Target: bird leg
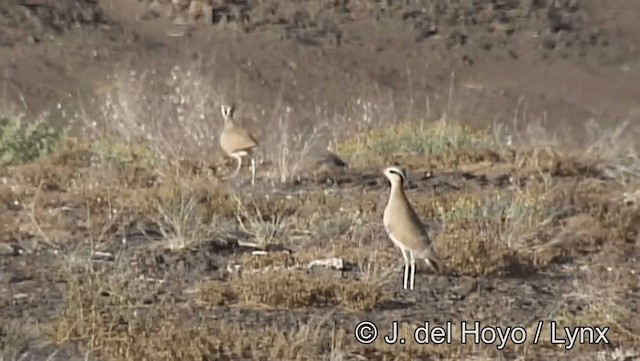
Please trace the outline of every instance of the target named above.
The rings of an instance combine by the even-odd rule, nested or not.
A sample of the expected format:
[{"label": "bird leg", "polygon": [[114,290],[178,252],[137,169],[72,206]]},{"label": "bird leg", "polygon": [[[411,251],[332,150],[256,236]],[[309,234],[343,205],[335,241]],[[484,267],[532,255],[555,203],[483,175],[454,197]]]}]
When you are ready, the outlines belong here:
[{"label": "bird leg", "polygon": [[414,289],[415,281],[415,269],[416,265],[414,253],[410,251],[409,250],[410,260],[411,269],[410,278],[409,287],[412,291]]},{"label": "bird leg", "polygon": [[409,273],[410,262],[408,254],[407,256],[408,251],[404,249],[401,249],[402,254],[404,259],[404,266],[403,285],[403,289],[407,289],[408,285]]},{"label": "bird leg", "polygon": [[242,162],[242,157],[238,156],[234,158],[236,158],[238,162],[236,168],[234,172],[229,178],[233,178],[237,175],[241,168]]},{"label": "bird leg", "polygon": [[251,164],[252,180],[251,182],[252,186],[255,185],[255,180],[256,168],[256,164],[255,159],[252,155],[251,160]]}]

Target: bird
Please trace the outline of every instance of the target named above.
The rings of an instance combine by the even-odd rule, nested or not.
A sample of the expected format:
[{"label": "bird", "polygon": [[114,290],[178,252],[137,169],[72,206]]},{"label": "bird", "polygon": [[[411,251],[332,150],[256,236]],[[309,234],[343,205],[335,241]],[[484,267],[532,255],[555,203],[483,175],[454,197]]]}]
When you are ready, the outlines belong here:
[{"label": "bird", "polygon": [[316,157],[316,164],[322,169],[331,169],[348,168],[348,164],[343,160],[333,151],[332,147],[328,146],[325,150],[319,151]]},{"label": "bird", "polygon": [[413,289],[415,284],[415,262],[416,258],[425,260],[426,264],[438,274],[442,271],[442,262],[433,248],[428,234],[423,224],[411,205],[402,187],[407,180],[407,175],[404,169],[396,166],[384,168],[383,173],[390,182],[391,188],[388,200],[383,215],[383,221],[384,227],[390,239],[401,251],[404,259],[404,268],[403,289]]},{"label": "bird", "polygon": [[254,149],[258,147],[258,142],[251,133],[244,128],[236,124],[233,118],[234,112],[234,105],[222,104],[220,108],[224,123],[223,128],[219,136],[220,145],[226,155],[237,160],[237,165],[234,173],[226,178],[234,178],[238,173],[242,164],[242,158],[249,155],[251,159],[251,165],[252,179],[251,184],[255,185],[255,175],[256,169],[255,160],[251,154]]}]

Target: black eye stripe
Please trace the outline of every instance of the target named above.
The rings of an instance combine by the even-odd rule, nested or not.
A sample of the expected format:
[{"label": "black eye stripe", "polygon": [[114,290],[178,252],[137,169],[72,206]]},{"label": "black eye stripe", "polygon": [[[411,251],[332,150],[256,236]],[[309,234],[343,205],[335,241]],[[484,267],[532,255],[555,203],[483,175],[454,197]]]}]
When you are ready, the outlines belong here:
[{"label": "black eye stripe", "polygon": [[398,171],[399,170],[392,169],[388,171],[391,172],[389,173],[395,174],[399,176],[403,182],[405,181],[405,177],[403,173]]}]

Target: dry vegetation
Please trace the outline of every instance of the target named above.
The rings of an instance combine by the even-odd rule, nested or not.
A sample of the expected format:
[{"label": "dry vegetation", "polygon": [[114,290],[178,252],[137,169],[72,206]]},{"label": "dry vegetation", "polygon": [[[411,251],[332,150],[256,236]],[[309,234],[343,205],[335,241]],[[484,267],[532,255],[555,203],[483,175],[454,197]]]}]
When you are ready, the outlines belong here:
[{"label": "dry vegetation", "polygon": [[[2,289],[2,305],[16,304],[19,293],[30,300],[20,307],[43,313],[41,334],[59,345],[73,343],[102,360],[196,360],[281,359],[285,360],[436,359],[455,360],[472,356],[541,359],[564,353],[561,347],[544,344],[508,345],[506,349],[455,342],[451,345],[386,345],[380,340],[368,346],[358,344],[351,333],[358,320],[402,321],[401,334],[427,320],[437,322],[466,320],[498,325],[521,325],[533,332],[537,319],[554,319],[565,325],[608,325],[613,348],[623,353],[640,345],[640,325],[631,315],[638,312],[638,231],[640,226],[637,149],[623,147],[624,139],[600,137],[591,149],[566,150],[554,145],[542,145],[519,133],[517,145],[506,144],[499,132],[468,129],[450,120],[430,121],[408,119],[383,128],[384,114],[368,111],[375,106],[361,101],[363,118],[319,119],[317,124],[296,134],[264,136],[264,163],[259,169],[260,182],[254,190],[245,185],[247,171],[227,184],[218,178],[232,168],[223,163],[214,138],[220,124],[214,120],[218,92],[205,86],[196,71],[174,68],[167,82],[154,83],[135,73],[113,81],[100,114],[78,113],[73,120],[77,134],[55,132],[39,126],[36,131],[15,127],[14,117],[6,115],[2,124],[0,206],[1,267],[39,281],[38,287]],[[381,211],[387,190],[379,168],[390,163],[400,163],[411,172],[408,194],[424,220],[432,220],[437,249],[445,261],[445,275],[435,276],[419,269],[415,294],[400,291],[400,255],[381,230]],[[306,176],[317,164],[309,161],[313,146],[305,137],[335,141],[339,153],[351,162],[348,170],[324,170],[321,177]],[[0,324],[0,359],[19,359],[27,331],[8,312]],[[279,105],[259,128],[275,124],[292,131],[295,112]],[[311,261],[334,258],[342,259],[343,270],[306,267]],[[350,131],[340,138],[328,131],[339,121]],[[602,346],[579,346],[573,352],[594,352],[608,349]],[[48,304],[41,306],[42,292],[52,292]],[[91,120],[103,115],[100,127]],[[295,166],[286,163],[303,155]],[[461,299],[450,299],[454,288]],[[539,305],[528,309],[521,302]],[[470,282],[467,293],[459,289]]]}]

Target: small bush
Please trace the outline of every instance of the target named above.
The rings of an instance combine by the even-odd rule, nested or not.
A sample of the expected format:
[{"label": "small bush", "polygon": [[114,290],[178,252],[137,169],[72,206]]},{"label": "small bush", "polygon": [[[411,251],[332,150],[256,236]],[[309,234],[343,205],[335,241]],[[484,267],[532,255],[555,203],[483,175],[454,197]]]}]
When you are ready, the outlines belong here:
[{"label": "small bush", "polygon": [[12,117],[0,115],[0,162],[4,165],[12,165],[25,163],[36,159],[42,156],[52,153],[62,135],[61,132],[39,121],[26,124],[22,116]]},{"label": "small bush", "polygon": [[465,126],[441,120],[421,126],[416,126],[409,124],[398,124],[388,127],[375,129],[345,142],[339,145],[338,152],[349,156],[352,162],[356,164],[370,164],[373,159],[383,158],[387,161],[395,156],[402,155],[430,156],[450,154],[457,151],[466,150],[475,150],[485,148],[489,143],[489,137],[487,132],[482,130],[475,130]]}]

